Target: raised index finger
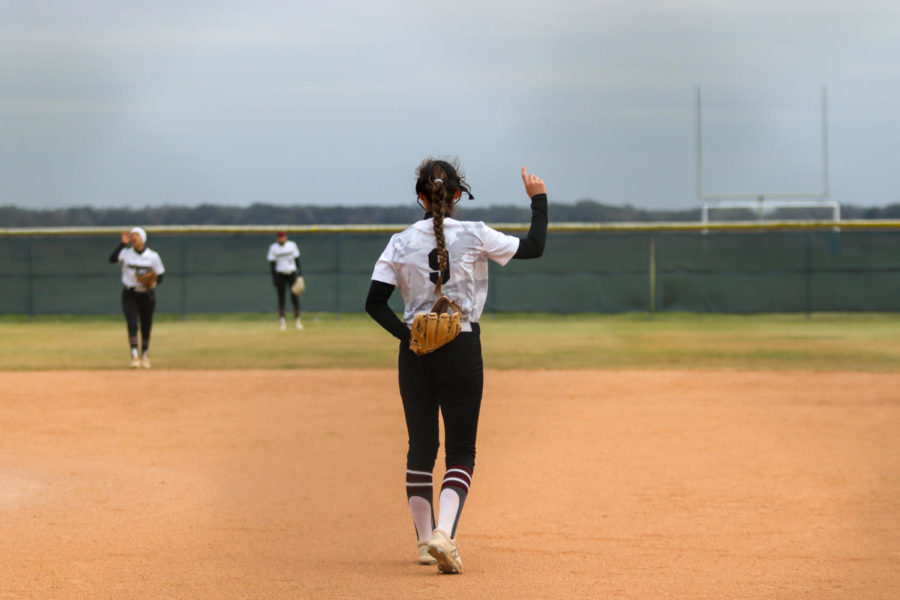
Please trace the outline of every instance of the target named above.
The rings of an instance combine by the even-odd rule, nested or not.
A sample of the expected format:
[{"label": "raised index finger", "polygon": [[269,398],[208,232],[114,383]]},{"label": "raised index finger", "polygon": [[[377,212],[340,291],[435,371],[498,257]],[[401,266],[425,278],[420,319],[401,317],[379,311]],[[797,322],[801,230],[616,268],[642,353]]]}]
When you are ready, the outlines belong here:
[{"label": "raised index finger", "polygon": [[524,166],[522,166],[522,170],[521,170],[523,181],[525,181],[527,184],[527,174],[526,167]]}]

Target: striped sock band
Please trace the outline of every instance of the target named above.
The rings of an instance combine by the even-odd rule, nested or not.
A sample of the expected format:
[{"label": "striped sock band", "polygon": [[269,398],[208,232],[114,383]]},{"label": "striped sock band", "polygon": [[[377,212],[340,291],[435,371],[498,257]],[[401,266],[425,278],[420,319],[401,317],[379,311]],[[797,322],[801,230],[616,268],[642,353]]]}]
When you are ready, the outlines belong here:
[{"label": "striped sock band", "polygon": [[448,488],[455,488],[463,498],[468,493],[472,477],[472,469],[468,467],[460,465],[455,465],[448,468],[444,476],[441,488],[442,491]]},{"label": "striped sock band", "polygon": [[422,496],[431,499],[433,496],[433,478],[432,473],[407,469],[406,474],[406,485],[407,497],[416,496]]}]

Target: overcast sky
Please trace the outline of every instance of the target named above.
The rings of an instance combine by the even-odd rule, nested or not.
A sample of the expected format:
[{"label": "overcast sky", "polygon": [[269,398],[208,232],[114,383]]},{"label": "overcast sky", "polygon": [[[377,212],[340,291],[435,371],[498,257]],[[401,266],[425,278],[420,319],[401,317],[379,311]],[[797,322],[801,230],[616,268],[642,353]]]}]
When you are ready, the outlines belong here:
[{"label": "overcast sky", "polygon": [[526,203],[518,171],[523,164],[547,180],[552,201],[570,203],[587,198],[613,204],[679,209],[698,206],[695,99],[701,89],[705,193],[821,192],[823,188],[822,88],[827,85],[830,199],[867,207],[900,202],[900,5],[897,0],[758,0],[754,2],[699,0],[458,0],[454,2],[345,0],[280,2],[0,0],[0,204],[47,208],[75,206],[128,207],[167,204],[401,204],[413,201],[414,168],[427,155],[460,157],[478,202],[490,204]]}]

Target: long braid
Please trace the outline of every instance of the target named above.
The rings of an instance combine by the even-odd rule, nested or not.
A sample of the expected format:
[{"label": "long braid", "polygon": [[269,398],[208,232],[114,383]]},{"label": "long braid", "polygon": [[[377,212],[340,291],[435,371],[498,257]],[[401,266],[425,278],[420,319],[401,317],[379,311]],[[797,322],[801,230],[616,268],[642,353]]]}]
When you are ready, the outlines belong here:
[{"label": "long braid", "polygon": [[441,179],[437,178],[433,183],[431,198],[431,204],[433,216],[433,226],[438,252],[438,258],[439,270],[435,287],[435,296],[440,298],[444,274],[449,268],[449,253],[446,247],[443,225],[445,211],[444,192],[444,187]]}]

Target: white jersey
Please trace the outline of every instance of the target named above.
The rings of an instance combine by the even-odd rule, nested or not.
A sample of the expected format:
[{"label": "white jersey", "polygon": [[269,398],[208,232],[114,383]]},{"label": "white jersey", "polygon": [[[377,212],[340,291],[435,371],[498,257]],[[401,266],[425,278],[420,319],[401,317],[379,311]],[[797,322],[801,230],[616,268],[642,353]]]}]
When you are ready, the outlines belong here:
[{"label": "white jersey", "polygon": [[271,262],[275,262],[275,271],[279,273],[288,274],[292,273],[296,271],[296,266],[295,259],[299,258],[300,252],[298,247],[295,242],[289,240],[283,244],[275,243],[271,244],[268,251],[267,260]]},{"label": "white jersey", "polygon": [[118,255],[118,260],[122,265],[122,282],[125,287],[133,288],[137,291],[144,292],[148,290],[137,278],[152,270],[158,275],[164,274],[165,270],[159,254],[146,246],[143,252],[139,253],[135,251],[133,247],[129,246],[122,249]]},{"label": "white jersey", "polygon": [[[503,266],[508,263],[519,248],[519,238],[498,232],[482,222],[460,221],[445,217],[444,222],[445,243],[449,253],[449,279],[443,284],[442,292],[461,306],[463,323],[475,323],[480,319],[487,298],[488,284],[488,258]],[[434,290],[438,275],[437,252],[432,220],[426,219],[415,223],[400,233],[393,235],[374,268],[372,279],[399,287],[405,304],[404,323],[411,325],[417,313],[430,311],[436,299]]]}]

